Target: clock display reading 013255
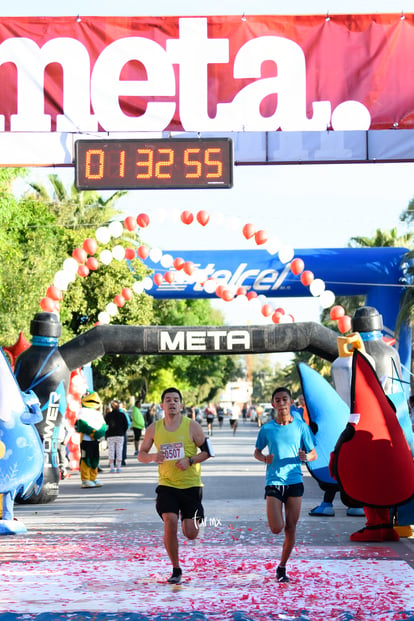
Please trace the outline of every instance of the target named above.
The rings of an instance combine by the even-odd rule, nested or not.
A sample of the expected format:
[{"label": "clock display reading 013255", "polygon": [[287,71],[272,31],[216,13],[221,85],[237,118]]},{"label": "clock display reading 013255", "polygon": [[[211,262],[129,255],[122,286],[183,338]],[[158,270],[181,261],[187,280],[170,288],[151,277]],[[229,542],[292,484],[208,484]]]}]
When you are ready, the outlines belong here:
[{"label": "clock display reading 013255", "polygon": [[78,140],[75,144],[75,185],[79,190],[130,189],[182,189],[231,188],[233,184],[233,161],[232,140],[228,138],[202,138],[198,139],[167,138],[163,139]]}]

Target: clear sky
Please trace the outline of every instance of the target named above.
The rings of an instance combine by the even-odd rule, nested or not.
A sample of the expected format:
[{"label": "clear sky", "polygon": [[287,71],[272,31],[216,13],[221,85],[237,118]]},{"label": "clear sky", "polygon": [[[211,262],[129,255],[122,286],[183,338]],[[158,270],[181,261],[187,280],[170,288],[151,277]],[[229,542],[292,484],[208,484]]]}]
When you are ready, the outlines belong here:
[{"label": "clear sky", "polygon": [[[234,187],[229,190],[192,190],[132,191],[119,203],[126,215],[147,212],[152,218],[152,224],[142,234],[145,243],[165,249],[249,249],[255,247],[239,234],[244,223],[251,222],[279,239],[283,244],[293,246],[300,257],[300,248],[346,247],[350,237],[357,235],[372,236],[377,228],[388,229],[398,225],[401,233],[406,230],[399,222],[399,216],[414,196],[414,164],[410,163],[395,164],[369,164],[272,166],[236,167],[234,173]],[[1,15],[42,15],[75,14],[104,15],[127,14],[143,15],[173,14],[177,15],[242,14],[347,13],[414,12],[414,2],[403,1],[396,6],[395,0],[379,0],[375,2],[355,0],[338,1],[260,0],[240,2],[220,0],[212,0],[208,3],[184,0],[147,3],[123,0],[115,4],[104,0],[71,0],[59,3],[42,0],[18,0],[0,8]],[[313,300],[284,300],[282,305],[300,321],[317,320],[319,308]],[[195,212],[205,208],[219,224],[210,224],[205,228],[194,225],[187,227],[180,222],[177,216],[184,208]],[[238,324],[246,321],[245,311],[236,303],[216,302],[225,312],[227,322]],[[57,172],[69,182],[73,179],[71,171],[59,168]],[[33,177],[43,176],[52,171],[33,169]],[[259,323],[263,320],[259,315],[253,323]],[[238,218],[239,226],[235,227],[234,218]]]}]

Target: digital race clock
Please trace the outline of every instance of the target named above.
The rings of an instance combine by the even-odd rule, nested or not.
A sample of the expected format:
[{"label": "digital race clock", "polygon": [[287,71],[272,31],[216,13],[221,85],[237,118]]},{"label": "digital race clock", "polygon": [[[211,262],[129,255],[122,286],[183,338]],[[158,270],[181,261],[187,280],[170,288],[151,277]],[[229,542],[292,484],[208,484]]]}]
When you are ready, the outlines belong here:
[{"label": "digital race clock", "polygon": [[184,139],[167,138],[163,139],[79,140],[75,142],[75,185],[78,190],[135,189],[182,189],[231,188],[233,183],[233,163],[232,140],[228,138],[216,138]]}]

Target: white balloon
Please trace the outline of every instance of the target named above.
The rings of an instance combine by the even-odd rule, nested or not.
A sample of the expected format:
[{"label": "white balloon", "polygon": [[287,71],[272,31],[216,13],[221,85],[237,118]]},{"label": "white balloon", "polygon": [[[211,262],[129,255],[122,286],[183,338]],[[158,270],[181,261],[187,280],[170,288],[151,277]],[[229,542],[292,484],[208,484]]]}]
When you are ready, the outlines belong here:
[{"label": "white balloon", "polygon": [[213,214],[212,212],[210,219],[210,223],[216,226],[221,226],[224,224],[225,218],[224,214],[221,212],[214,212]]},{"label": "white balloon", "polygon": [[111,302],[106,305],[106,311],[110,316],[114,316],[118,313],[118,309],[117,305],[113,302]]},{"label": "white balloon", "polygon": [[319,301],[323,309],[324,308],[328,308],[332,306],[335,302],[335,294],[330,290],[326,290],[322,292],[322,293],[319,297]]},{"label": "white balloon", "polygon": [[206,271],[206,270],[196,268],[194,272],[193,273],[195,280],[195,282],[200,283],[201,283],[205,282],[208,277]]},{"label": "white balloon", "polygon": [[98,319],[99,323],[104,324],[109,324],[110,322],[110,317],[108,313],[104,311],[103,311],[98,314]]},{"label": "white balloon", "polygon": [[161,258],[160,262],[163,267],[168,268],[172,266],[173,262],[174,259],[173,259],[172,255],[168,254],[163,254]]},{"label": "white balloon", "polygon": [[292,247],[288,246],[282,246],[279,251],[278,256],[280,261],[285,264],[292,260],[294,256],[294,250]]},{"label": "white balloon", "polygon": [[175,283],[178,284],[182,284],[185,282],[187,282],[186,278],[186,274],[181,270],[176,272],[175,273]]},{"label": "white balloon", "polygon": [[109,229],[106,227],[100,227],[95,231],[95,236],[98,242],[103,244],[107,244],[110,240],[111,236]]},{"label": "white balloon", "polygon": [[104,249],[100,254],[100,259],[103,264],[108,265],[110,264],[113,258],[112,252],[110,250],[106,249]]},{"label": "white balloon", "polygon": [[145,290],[149,290],[153,287],[153,283],[152,279],[148,276],[147,276],[143,279],[142,284],[143,282],[143,287]]},{"label": "white balloon", "polygon": [[226,219],[226,227],[231,231],[236,231],[241,228],[241,219],[236,216],[231,216],[227,218]]},{"label": "white balloon", "polygon": [[312,281],[312,282],[309,287],[310,292],[312,296],[316,297],[321,295],[325,289],[325,284],[323,280],[318,278],[317,278]]},{"label": "white balloon", "polygon": [[161,224],[165,222],[167,216],[167,212],[165,208],[160,207],[155,210],[155,213],[152,219],[156,223]]},{"label": "white balloon", "polygon": [[142,294],[144,290],[143,282],[141,281],[135,281],[133,285],[132,286],[134,293],[138,294]]},{"label": "white balloon", "polygon": [[204,283],[203,287],[206,292],[211,294],[214,293],[217,287],[217,282],[215,279],[209,278]]},{"label": "white balloon", "polygon": [[280,247],[280,241],[278,238],[274,237],[270,237],[266,243],[264,247],[269,253],[269,254],[273,255],[277,253],[279,251]]},{"label": "white balloon", "polygon": [[55,274],[54,279],[54,285],[60,289],[66,291],[69,285],[69,280],[66,273],[62,270],[60,270]]},{"label": "white balloon", "polygon": [[168,210],[167,215],[168,215],[168,219],[173,222],[177,222],[180,221],[180,212],[179,208],[175,207],[170,210]]},{"label": "white balloon", "polygon": [[109,225],[108,227],[110,235],[115,238],[121,237],[123,233],[123,224],[119,221],[112,221]]},{"label": "white balloon", "polygon": [[71,274],[75,273],[76,275],[79,265],[79,264],[74,258],[70,257],[66,259],[65,259],[63,263],[63,269],[67,274]]},{"label": "white balloon", "polygon": [[115,260],[122,261],[125,257],[125,249],[124,247],[120,245],[115,245],[112,250],[112,254]]},{"label": "white balloon", "polygon": [[155,263],[159,262],[162,257],[162,251],[160,248],[154,247],[156,248],[152,248],[149,253],[149,258]]}]

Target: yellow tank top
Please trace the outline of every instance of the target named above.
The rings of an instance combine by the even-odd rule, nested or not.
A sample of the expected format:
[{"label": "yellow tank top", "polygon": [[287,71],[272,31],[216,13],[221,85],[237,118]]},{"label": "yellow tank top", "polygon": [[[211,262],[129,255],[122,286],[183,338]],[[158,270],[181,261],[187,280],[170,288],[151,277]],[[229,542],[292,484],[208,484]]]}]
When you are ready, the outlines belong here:
[{"label": "yellow tank top", "polygon": [[182,416],[181,424],[176,431],[166,431],[163,418],[155,422],[154,442],[158,451],[163,451],[165,455],[165,461],[158,466],[159,476],[159,484],[176,488],[184,489],[192,487],[199,487],[203,486],[201,479],[201,469],[200,464],[191,465],[185,472],[175,467],[176,461],[181,458],[194,456],[198,453],[196,444],[191,440],[190,433],[190,427],[191,419],[185,416]]}]

